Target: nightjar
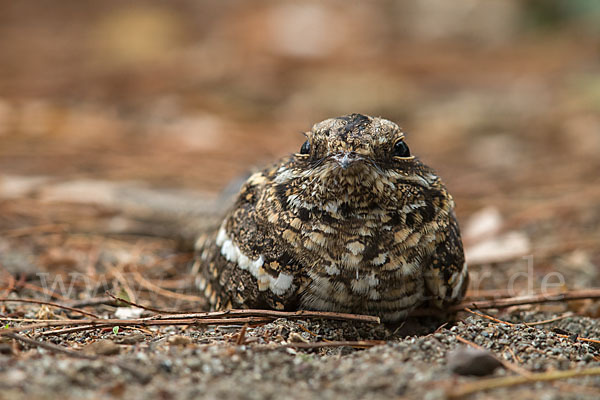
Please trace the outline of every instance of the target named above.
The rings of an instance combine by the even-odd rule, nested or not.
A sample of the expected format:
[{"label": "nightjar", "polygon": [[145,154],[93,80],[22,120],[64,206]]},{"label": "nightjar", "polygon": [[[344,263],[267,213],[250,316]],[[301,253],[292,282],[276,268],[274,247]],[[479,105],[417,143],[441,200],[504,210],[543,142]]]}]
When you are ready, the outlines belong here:
[{"label": "nightjar", "polygon": [[281,310],[307,309],[376,315],[386,322],[401,322],[415,307],[426,304],[441,308],[461,300],[466,290],[468,276],[459,229],[454,212],[454,201],[437,174],[411,154],[403,133],[396,124],[385,119],[356,114],[352,114],[315,123],[298,152],[249,177],[243,186],[234,205],[215,232],[197,239],[195,246],[199,271],[196,282],[214,309],[239,308],[271,308]]}]

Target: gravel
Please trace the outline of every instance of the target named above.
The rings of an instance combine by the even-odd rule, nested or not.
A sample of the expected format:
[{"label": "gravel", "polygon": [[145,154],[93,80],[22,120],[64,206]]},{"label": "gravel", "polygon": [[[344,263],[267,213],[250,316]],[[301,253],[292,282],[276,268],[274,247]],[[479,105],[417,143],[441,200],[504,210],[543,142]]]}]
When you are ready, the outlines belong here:
[{"label": "gravel", "polygon": [[[563,319],[547,325],[532,327],[522,323],[513,325],[497,323],[474,316],[469,316],[453,325],[422,336],[400,336],[397,329],[374,325],[329,321],[293,321],[282,319],[246,331],[244,345],[234,345],[241,327],[212,327],[204,330],[167,328],[153,330],[153,335],[144,335],[138,332],[82,332],[54,338],[58,342],[80,343],[86,354],[97,354],[97,359],[89,360],[51,354],[47,351],[22,345],[12,354],[0,353],[0,389],[3,396],[16,399],[34,398],[53,399],[120,397],[131,399],[163,398],[170,399],[214,398],[253,399],[285,398],[312,399],[316,397],[327,399],[392,398],[400,396],[411,398],[446,399],[449,390],[477,378],[455,375],[449,366],[451,351],[465,346],[457,337],[470,341],[498,357],[533,372],[600,366],[598,347],[552,331],[557,329],[590,338],[598,337],[599,329],[595,320],[576,316]],[[312,342],[327,340],[366,340],[371,339],[385,340],[385,344],[363,350],[345,347],[300,350],[279,346],[294,341]],[[544,383],[492,391],[496,396],[521,395],[536,398],[552,399],[559,393],[556,384]],[[560,398],[595,398],[578,390],[566,391],[564,385],[560,389]],[[600,387],[600,377],[579,378],[576,384]],[[543,313],[520,315],[525,320],[542,320],[549,317]],[[491,376],[503,376],[515,373],[499,367]],[[481,392],[472,398],[484,398],[489,393]]]}]

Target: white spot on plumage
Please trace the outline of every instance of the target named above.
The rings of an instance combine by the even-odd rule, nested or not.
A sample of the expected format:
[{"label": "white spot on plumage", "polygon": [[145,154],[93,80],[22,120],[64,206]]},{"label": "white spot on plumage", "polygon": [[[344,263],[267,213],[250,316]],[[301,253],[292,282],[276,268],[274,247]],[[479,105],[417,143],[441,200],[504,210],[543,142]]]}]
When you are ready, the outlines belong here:
[{"label": "white spot on plumage", "polygon": [[373,271],[371,274],[366,277],[367,281],[369,286],[373,287],[378,285],[379,284],[379,280],[375,275]]},{"label": "white spot on plumage", "polygon": [[403,180],[412,182],[424,187],[428,187],[430,186],[430,182],[426,179],[418,175],[409,175],[407,174],[402,177]]},{"label": "white spot on plumage", "polygon": [[380,299],[381,297],[380,293],[376,290],[375,289],[371,289],[369,292],[369,299],[371,300],[375,300],[375,301]]},{"label": "white spot on plumage", "polygon": [[284,168],[280,168],[274,180],[275,183],[280,184],[285,183],[291,180],[292,179],[298,177],[294,174],[292,169]]},{"label": "white spot on plumage", "polygon": [[244,254],[241,250],[227,235],[224,229],[220,229],[218,236],[219,236],[218,242],[222,242],[221,253],[228,261],[236,264],[240,269],[248,271],[253,277],[257,279],[257,284],[260,291],[264,291],[270,289],[275,295],[282,295],[293,286],[293,276],[282,272],[276,277],[272,276],[263,269],[264,262],[264,258],[261,254],[257,259],[253,259]]},{"label": "white spot on plumage", "polygon": [[365,294],[367,293],[369,289],[369,285],[367,280],[365,279],[355,279],[351,281],[351,288],[354,293],[359,294]]},{"label": "white spot on plumage", "polygon": [[346,247],[351,253],[355,255],[355,256],[364,251],[365,247],[362,243],[355,241],[347,244]]},{"label": "white spot on plumage", "polygon": [[425,175],[425,179],[427,179],[430,183],[434,183],[439,177],[436,175],[432,173],[428,173],[426,174]]},{"label": "white spot on plumage", "polygon": [[219,230],[216,238],[216,242],[217,246],[222,246],[225,240],[227,240],[228,237],[224,226],[222,226]]},{"label": "white spot on plumage", "polygon": [[346,253],[342,255],[341,259],[341,263],[346,266],[349,267],[358,267],[362,261],[362,256],[354,255],[353,255],[349,253]]},{"label": "white spot on plumage", "polygon": [[365,226],[369,228],[377,228],[379,224],[379,221],[371,220],[366,220],[365,222]]},{"label": "white spot on plumage", "polygon": [[261,254],[258,259],[251,262],[250,261],[249,267],[248,269],[251,274],[257,278],[260,278],[261,274],[260,276],[259,269],[263,266],[264,262],[264,258]]},{"label": "white spot on plumage", "polygon": [[386,252],[382,253],[381,253],[376,257],[372,261],[374,265],[378,266],[382,265],[386,262],[388,253]]},{"label": "white spot on plumage", "polygon": [[418,264],[412,263],[404,263],[401,268],[400,271],[402,271],[402,274],[407,275],[409,276],[414,274],[418,267]]},{"label": "white spot on plumage", "polygon": [[310,240],[320,246],[324,246],[326,239],[324,235],[318,232],[311,232],[309,235]]},{"label": "white spot on plumage", "polygon": [[293,280],[293,276],[289,274],[280,273],[276,279],[271,278],[270,282],[269,287],[272,292],[277,295],[282,295],[292,286]]},{"label": "white spot on plumage", "polygon": [[298,199],[298,195],[296,194],[292,194],[287,197],[288,204],[293,205],[294,205],[298,206],[300,203]]},{"label": "white spot on plumage", "polygon": [[[297,194],[292,194],[287,197],[287,201],[289,206],[292,207],[296,209],[305,208],[309,210],[313,208],[314,208],[314,206],[308,203],[301,200]],[[312,198],[313,197],[317,197],[313,194]]]},{"label": "white spot on plumage", "polygon": [[200,275],[196,277],[196,284],[200,291],[204,291],[206,287],[207,283],[205,279],[201,276]]},{"label": "white spot on plumage", "polygon": [[250,267],[250,265],[252,262],[249,257],[242,253],[240,253],[240,255],[238,258],[238,265],[241,269],[246,270]]},{"label": "white spot on plumage", "polygon": [[405,205],[402,209],[403,214],[404,213],[408,213],[416,209],[426,206],[426,203],[423,201],[417,201],[417,202]]},{"label": "white spot on plumage", "polygon": [[239,250],[237,246],[229,239],[228,239],[226,240],[225,240],[221,248],[221,254],[229,261],[233,263],[236,263],[239,255]]},{"label": "white spot on plumage", "polygon": [[325,266],[325,271],[326,271],[328,275],[339,275],[340,273],[340,269],[334,264],[330,265]]},{"label": "white spot on plumage", "polygon": [[325,206],[325,210],[331,213],[336,214],[338,210],[338,203],[336,202],[330,201],[332,202],[328,202]]},{"label": "white spot on plumage", "polygon": [[318,224],[314,226],[314,229],[322,231],[324,233],[334,233],[335,231],[331,226],[321,223]]}]

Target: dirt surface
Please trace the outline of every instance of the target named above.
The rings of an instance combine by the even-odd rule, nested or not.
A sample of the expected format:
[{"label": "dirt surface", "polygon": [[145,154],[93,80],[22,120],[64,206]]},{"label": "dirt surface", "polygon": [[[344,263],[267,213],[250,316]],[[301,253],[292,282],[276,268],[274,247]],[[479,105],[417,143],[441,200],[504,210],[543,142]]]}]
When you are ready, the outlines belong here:
[{"label": "dirt surface", "polygon": [[[600,303],[592,298],[458,312],[452,317],[414,317],[401,326],[312,318],[281,318],[257,323],[193,324],[154,326],[128,324],[72,329],[74,320],[92,317],[128,320],[157,315],[112,299],[109,294],[152,308],[189,313],[206,310],[193,284],[192,257],[162,221],[163,215],[192,210],[213,222],[248,171],[300,147],[303,131],[324,118],[355,112],[379,115],[398,122],[405,129],[411,150],[440,173],[455,198],[471,273],[468,301],[524,296],[544,296],[600,287],[600,103],[599,8],[587,1],[454,1],[361,2],[185,1],[161,2],[75,1],[49,2],[0,2],[0,321],[5,328],[0,339],[0,398],[340,398],[591,398],[600,398]],[[23,326],[42,322],[52,325],[20,330]],[[464,375],[466,369],[484,376]]]}]

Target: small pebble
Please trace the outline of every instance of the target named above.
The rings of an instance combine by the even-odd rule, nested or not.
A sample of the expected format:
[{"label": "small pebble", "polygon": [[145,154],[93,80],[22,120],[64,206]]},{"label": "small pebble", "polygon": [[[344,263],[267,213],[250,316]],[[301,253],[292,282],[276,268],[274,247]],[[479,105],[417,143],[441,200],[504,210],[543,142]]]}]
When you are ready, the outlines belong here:
[{"label": "small pebble", "polygon": [[186,336],[180,335],[171,335],[167,340],[167,341],[170,345],[177,346],[185,346],[191,343],[192,343],[192,339]]},{"label": "small pebble", "polygon": [[101,339],[103,340],[98,340],[89,344],[84,347],[84,352],[89,354],[100,355],[115,355],[120,353],[121,347],[110,340],[106,339]]},{"label": "small pebble", "polygon": [[497,368],[502,367],[502,363],[489,351],[482,350],[469,347],[460,347],[448,353],[448,365],[451,371],[460,375],[468,375],[483,376],[492,374]]}]

